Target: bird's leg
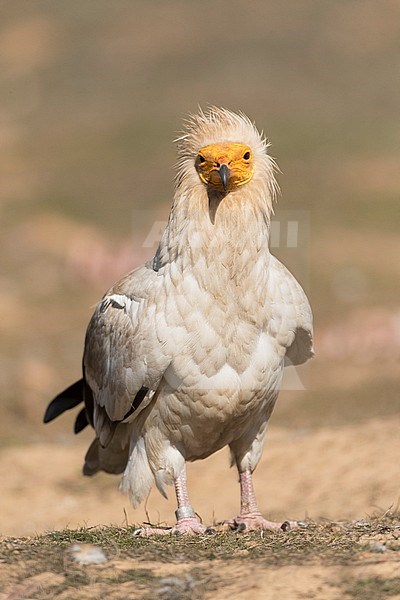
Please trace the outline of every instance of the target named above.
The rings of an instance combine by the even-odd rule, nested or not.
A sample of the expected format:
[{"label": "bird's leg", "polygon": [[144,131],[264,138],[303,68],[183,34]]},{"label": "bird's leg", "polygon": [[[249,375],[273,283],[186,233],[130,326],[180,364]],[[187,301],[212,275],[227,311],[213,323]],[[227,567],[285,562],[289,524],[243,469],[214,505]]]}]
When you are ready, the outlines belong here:
[{"label": "bird's leg", "polygon": [[190,504],[186,482],[186,469],[184,467],[181,473],[174,483],[178,507],[175,513],[177,519],[177,523],[172,529],[172,533],[200,533],[206,530],[205,528],[200,522]]},{"label": "bird's leg", "polygon": [[137,531],[140,536],[147,536],[156,534],[160,535],[173,534],[195,534],[204,532],[206,528],[201,524],[190,504],[186,482],[186,468],[184,467],[179,475],[174,481],[175,490],[178,508],[175,512],[177,523],[171,528],[141,528]]},{"label": "bird's leg", "polygon": [[255,495],[252,478],[252,474],[250,469],[243,472],[239,473],[240,490],[241,500],[240,498],[241,504],[240,513],[241,515],[252,514],[258,514],[259,512],[256,500]]},{"label": "bird's leg", "polygon": [[240,488],[241,496],[241,503],[240,514],[236,517],[228,521],[222,523],[236,530],[248,531],[255,530],[276,530],[278,529],[287,530],[298,526],[298,523],[293,521],[275,522],[269,521],[264,518],[258,508],[255,496],[252,477],[252,472],[249,468],[239,473]]}]

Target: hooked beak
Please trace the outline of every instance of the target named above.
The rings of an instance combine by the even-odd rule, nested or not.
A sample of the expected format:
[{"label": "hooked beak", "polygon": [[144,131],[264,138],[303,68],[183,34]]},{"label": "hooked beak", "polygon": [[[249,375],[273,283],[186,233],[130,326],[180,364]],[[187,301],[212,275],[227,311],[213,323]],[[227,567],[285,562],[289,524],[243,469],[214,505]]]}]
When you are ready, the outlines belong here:
[{"label": "hooked beak", "polygon": [[225,164],[222,164],[219,169],[218,172],[225,192],[227,190],[228,180],[230,175],[230,171],[229,167]]}]

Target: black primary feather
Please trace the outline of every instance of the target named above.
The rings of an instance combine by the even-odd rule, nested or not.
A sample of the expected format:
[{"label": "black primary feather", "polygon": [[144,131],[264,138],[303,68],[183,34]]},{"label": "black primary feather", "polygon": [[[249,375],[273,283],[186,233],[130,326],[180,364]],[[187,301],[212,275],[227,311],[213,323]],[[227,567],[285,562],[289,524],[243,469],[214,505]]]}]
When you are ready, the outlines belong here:
[{"label": "black primary feather", "polygon": [[72,409],[84,400],[84,380],[82,378],[57,395],[47,407],[44,417],[43,422],[47,423],[51,421],[67,410]]},{"label": "black primary feather", "polygon": [[[79,413],[76,419],[74,429],[75,433],[82,431],[89,423],[93,426],[93,395],[91,390],[84,378],[82,378],[67,388],[62,392],[56,396],[48,406],[44,416],[43,422],[48,423],[60,415],[64,412],[73,408],[83,401],[85,402],[85,407]],[[123,421],[135,412],[144,399],[150,389],[143,386],[136,395],[128,412],[120,422]]]},{"label": "black primary feather", "polygon": [[123,421],[136,411],[146,396],[149,390],[149,388],[142,386],[140,390],[137,393],[133,401],[130,409],[126,414],[122,420]]},{"label": "black primary feather", "polygon": [[78,414],[75,421],[74,428],[74,433],[77,434],[81,432],[89,423],[87,418],[86,409],[87,408],[83,408]]},{"label": "black primary feather", "polygon": [[[74,425],[74,433],[78,435],[90,423],[93,427],[93,419],[94,401],[92,391],[84,377],[67,388],[53,399],[47,408],[44,417],[43,422],[48,423],[64,412],[73,408],[82,402],[85,402],[85,407],[81,409],[76,418]],[[143,386],[136,395],[128,412],[121,421],[111,422],[112,433],[119,422],[123,421],[135,412],[144,399],[150,389]]]}]

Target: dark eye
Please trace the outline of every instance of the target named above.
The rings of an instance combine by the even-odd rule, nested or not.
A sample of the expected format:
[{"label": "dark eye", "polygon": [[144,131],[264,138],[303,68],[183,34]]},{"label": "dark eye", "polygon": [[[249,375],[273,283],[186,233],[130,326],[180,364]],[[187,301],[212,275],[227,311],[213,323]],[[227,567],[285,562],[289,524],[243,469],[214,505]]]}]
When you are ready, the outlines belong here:
[{"label": "dark eye", "polygon": [[204,163],[205,162],[205,158],[201,155],[198,155],[198,160],[200,164]]},{"label": "dark eye", "polygon": [[248,151],[243,155],[243,159],[245,160],[249,160],[250,159],[250,155],[251,156],[249,151]]}]

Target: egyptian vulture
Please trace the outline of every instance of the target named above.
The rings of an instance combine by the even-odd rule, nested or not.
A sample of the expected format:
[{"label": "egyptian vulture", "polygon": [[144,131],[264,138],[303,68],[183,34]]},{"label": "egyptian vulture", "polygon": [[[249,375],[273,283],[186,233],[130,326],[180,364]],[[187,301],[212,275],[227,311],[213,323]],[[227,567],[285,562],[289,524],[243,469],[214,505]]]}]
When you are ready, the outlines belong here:
[{"label": "egyptian vulture", "polygon": [[200,533],[204,530],[189,501],[186,485],[185,462],[205,458],[228,445],[239,474],[241,501],[240,515],[224,523],[245,530],[287,528],[291,524],[266,521],[258,510],[251,479],[262,452],[267,425],[279,392],[284,364],[301,364],[312,356],[312,314],[306,295],[294,277],[269,251],[268,240],[273,201],[277,190],[273,161],[267,152],[268,143],[244,114],[213,107],[189,118],[178,142],[178,165],[174,198],[167,225],[154,258],[131,272],[112,287],[99,302],[87,329],[83,360],[83,378],[58,395],[50,404],[43,420],[47,422],[83,401],[84,407],[76,418],[75,431],[79,433],[89,422],[94,428],[96,436],[87,452],[83,469],[84,475],[92,475],[101,470],[111,473],[123,473],[121,488],[128,493],[134,508],[145,499],[154,483],[162,494],[166,496],[166,486],[174,483],[177,500],[176,523],[171,529],[140,529],[141,536],[153,533]]}]

